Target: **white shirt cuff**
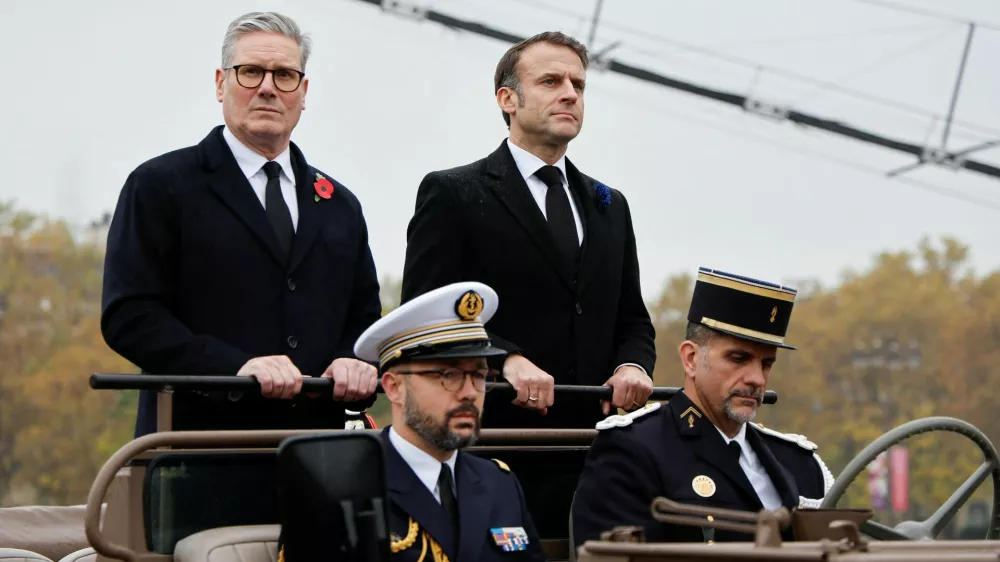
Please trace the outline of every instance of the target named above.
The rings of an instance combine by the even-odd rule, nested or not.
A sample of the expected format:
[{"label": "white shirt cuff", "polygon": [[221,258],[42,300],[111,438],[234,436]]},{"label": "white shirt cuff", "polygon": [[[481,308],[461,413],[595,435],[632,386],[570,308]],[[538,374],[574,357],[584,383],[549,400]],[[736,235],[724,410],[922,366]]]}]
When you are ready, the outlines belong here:
[{"label": "white shirt cuff", "polygon": [[616,368],[613,374],[616,373],[621,368],[625,366],[632,366],[637,368],[641,371],[647,376],[649,376],[645,369],[640,365],[633,363],[623,363]]}]

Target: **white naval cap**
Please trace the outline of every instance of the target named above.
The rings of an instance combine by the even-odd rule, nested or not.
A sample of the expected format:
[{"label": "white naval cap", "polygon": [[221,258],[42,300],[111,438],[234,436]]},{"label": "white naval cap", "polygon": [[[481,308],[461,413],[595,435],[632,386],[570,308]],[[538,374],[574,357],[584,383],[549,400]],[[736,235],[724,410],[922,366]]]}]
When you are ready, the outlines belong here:
[{"label": "white naval cap", "polygon": [[489,286],[476,282],[461,282],[439,288],[419,296],[395,309],[377,321],[362,334],[354,346],[355,355],[362,360],[377,363],[380,371],[391,364],[404,359],[431,359],[496,356],[507,354],[504,350],[493,347],[484,326],[498,309],[498,295]]}]

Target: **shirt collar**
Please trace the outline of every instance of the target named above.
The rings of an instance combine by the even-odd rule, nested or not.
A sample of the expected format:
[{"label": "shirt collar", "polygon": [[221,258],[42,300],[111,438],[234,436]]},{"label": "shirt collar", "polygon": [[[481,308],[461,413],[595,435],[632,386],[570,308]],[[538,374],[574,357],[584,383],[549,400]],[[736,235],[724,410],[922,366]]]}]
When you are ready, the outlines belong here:
[{"label": "shirt collar", "polygon": [[746,432],[746,424],[742,424],[739,431],[735,437],[730,438],[717,427],[716,428],[725,441],[727,445],[732,441],[736,441],[740,446],[743,451],[747,451]]},{"label": "shirt collar", "polygon": [[[260,172],[264,164],[268,161],[265,157],[254,151],[241,142],[226,126],[223,130],[223,136],[234,156],[238,165],[245,176],[248,179]],[[294,186],[295,182],[290,159],[290,148],[287,148],[274,159],[280,166],[283,174]]]},{"label": "shirt collar", "polygon": [[[526,182],[540,169],[548,164],[535,155],[516,145],[507,138],[507,145],[522,176]],[[565,182],[567,178],[565,160],[565,154],[553,165],[561,171]]]},{"label": "shirt collar", "polygon": [[[390,426],[389,433],[390,442],[411,469],[432,494],[437,486],[441,468],[441,462],[403,438]],[[453,451],[451,457],[445,461],[452,471],[453,481],[458,480],[455,476],[455,467],[457,459],[457,451]]]}]

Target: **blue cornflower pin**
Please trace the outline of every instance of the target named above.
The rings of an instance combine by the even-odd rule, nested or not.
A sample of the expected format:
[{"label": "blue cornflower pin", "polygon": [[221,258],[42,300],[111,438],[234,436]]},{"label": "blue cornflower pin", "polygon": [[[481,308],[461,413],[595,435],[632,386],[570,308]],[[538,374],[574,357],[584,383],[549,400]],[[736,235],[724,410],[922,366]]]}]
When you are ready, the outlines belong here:
[{"label": "blue cornflower pin", "polygon": [[609,206],[612,201],[611,191],[609,187],[604,184],[599,182],[595,182],[595,198],[599,209],[603,209]]}]

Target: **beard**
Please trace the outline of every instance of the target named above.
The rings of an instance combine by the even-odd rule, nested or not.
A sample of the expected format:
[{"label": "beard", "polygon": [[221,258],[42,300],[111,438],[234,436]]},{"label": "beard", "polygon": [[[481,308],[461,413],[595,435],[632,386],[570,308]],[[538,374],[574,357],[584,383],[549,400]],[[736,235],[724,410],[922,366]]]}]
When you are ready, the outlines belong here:
[{"label": "beard", "polygon": [[[764,391],[759,388],[754,389],[749,388],[745,389],[734,389],[724,403],[724,413],[728,419],[740,424],[744,424],[748,423],[754,419],[758,408],[762,402]],[[739,411],[734,408],[733,400],[739,398],[755,398],[756,404],[750,412]]]},{"label": "beard", "polygon": [[[475,444],[481,429],[480,411],[472,402],[465,402],[445,413],[442,423],[437,423],[432,416],[420,408],[414,399],[412,393],[407,393],[404,404],[404,422],[427,442],[432,444],[442,451],[453,451]],[[466,437],[458,434],[450,429],[450,420],[458,414],[472,414],[475,420],[472,434]]]}]

